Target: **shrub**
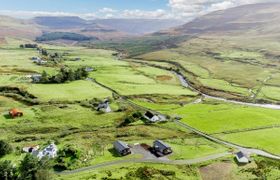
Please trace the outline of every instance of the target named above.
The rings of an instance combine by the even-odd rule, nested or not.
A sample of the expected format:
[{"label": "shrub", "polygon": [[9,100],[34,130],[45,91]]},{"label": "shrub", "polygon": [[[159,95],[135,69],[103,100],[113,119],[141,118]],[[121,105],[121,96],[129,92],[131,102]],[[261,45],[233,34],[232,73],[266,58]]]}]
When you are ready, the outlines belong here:
[{"label": "shrub", "polygon": [[0,162],[0,179],[16,180],[17,178],[17,170],[11,162],[12,161],[4,161]]},{"label": "shrub", "polygon": [[12,152],[12,147],[5,141],[4,140],[0,140],[0,157],[2,157]]}]

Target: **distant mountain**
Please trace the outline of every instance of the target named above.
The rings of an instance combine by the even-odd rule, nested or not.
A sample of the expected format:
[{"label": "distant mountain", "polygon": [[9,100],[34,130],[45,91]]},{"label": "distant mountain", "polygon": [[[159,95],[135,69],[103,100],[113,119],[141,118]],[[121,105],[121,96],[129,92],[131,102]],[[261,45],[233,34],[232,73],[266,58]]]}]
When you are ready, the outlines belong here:
[{"label": "distant mountain", "polygon": [[74,28],[78,28],[82,26],[82,27],[88,25],[88,22],[85,20],[78,17],[73,16],[65,17],[61,17],[57,16],[59,17],[37,17],[33,19],[35,23],[36,23],[42,26],[45,26],[52,29],[59,29]]},{"label": "distant mountain", "polygon": [[198,18],[193,21],[176,28],[166,31],[160,32],[162,33],[167,32],[177,34],[192,34],[215,33],[236,33],[240,32],[249,33],[259,34],[272,33],[276,33],[280,32],[280,3],[262,3],[258,4],[253,4],[241,6],[224,10],[214,12],[203,16]]},{"label": "distant mountain", "polygon": [[37,25],[30,21],[25,20],[21,20],[5,16],[0,16],[0,38],[7,37],[11,37],[28,38],[33,39],[37,36],[41,35],[42,33],[41,29]]},{"label": "distant mountain", "polygon": [[156,32],[160,30],[169,29],[169,28],[178,26],[183,24],[185,22],[181,21],[172,19],[99,19],[93,21],[94,23],[103,25],[119,31],[131,34],[141,35]]}]

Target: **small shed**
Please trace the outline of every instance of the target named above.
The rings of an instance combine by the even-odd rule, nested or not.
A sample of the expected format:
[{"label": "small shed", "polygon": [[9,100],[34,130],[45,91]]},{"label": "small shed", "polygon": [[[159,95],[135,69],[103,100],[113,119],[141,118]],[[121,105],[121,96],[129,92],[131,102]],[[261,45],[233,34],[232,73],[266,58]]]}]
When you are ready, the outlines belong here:
[{"label": "small shed", "polygon": [[160,117],[157,115],[156,115],[149,111],[147,111],[144,115],[144,117],[148,120],[152,122],[155,122],[160,121]]},{"label": "small shed", "polygon": [[237,158],[235,159],[239,162],[237,163],[245,164],[250,163],[250,159],[249,158],[244,152],[241,151],[237,153],[235,157]]},{"label": "small shed", "polygon": [[162,141],[160,140],[156,140],[155,142],[154,140],[153,147],[153,148],[158,155],[162,156],[167,155],[172,153],[172,151],[171,147]]},{"label": "small shed", "polygon": [[9,112],[9,115],[13,118],[19,117],[23,116],[23,112],[15,108],[13,110],[12,108]]},{"label": "small shed", "polygon": [[23,152],[29,153],[33,153],[35,151],[39,150],[40,146],[38,145],[32,145],[34,146],[30,146],[24,147],[23,150],[22,148]]},{"label": "small shed", "polygon": [[115,141],[113,145],[114,145],[114,148],[118,153],[119,154],[123,156],[125,156],[131,154],[131,152],[130,148],[127,144],[123,142],[118,140],[119,141]]}]

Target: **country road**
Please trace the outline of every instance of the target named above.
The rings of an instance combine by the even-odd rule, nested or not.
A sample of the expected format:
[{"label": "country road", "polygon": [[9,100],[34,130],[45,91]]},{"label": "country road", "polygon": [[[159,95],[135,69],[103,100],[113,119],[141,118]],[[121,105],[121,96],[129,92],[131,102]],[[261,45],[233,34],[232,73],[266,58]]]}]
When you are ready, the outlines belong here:
[{"label": "country road", "polygon": [[194,159],[178,160],[158,159],[150,158],[152,159],[147,158],[137,159],[133,159],[121,160],[103,163],[95,165],[82,168],[70,171],[56,172],[57,175],[69,175],[78,173],[86,171],[95,170],[101,168],[103,168],[120,164],[135,163],[158,163],[165,164],[182,165],[184,164],[189,165],[201,163],[217,159],[230,155],[231,154],[227,152],[223,152],[225,153],[222,153],[211,155],[204,157]]}]

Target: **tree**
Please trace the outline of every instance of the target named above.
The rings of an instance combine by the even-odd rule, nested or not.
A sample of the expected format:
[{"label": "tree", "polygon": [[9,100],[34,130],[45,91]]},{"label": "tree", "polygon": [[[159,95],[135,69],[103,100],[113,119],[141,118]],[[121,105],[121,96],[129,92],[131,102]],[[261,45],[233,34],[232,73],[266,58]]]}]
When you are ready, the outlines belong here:
[{"label": "tree", "polygon": [[27,154],[21,162],[19,166],[19,169],[20,179],[25,180],[40,180],[42,179],[47,180],[51,178],[50,170],[51,166],[49,159],[45,158],[44,158],[40,160],[36,157],[30,154]]},{"label": "tree", "polygon": [[47,76],[49,76],[46,71],[43,71],[42,73],[41,82],[43,83],[47,83],[49,81],[49,77]]},{"label": "tree", "polygon": [[0,157],[4,157],[3,156],[12,152],[12,148],[6,141],[2,140],[0,140]]},{"label": "tree", "polygon": [[0,179],[3,180],[16,180],[17,178],[17,170],[15,166],[10,162],[12,161],[1,161],[0,164]]},{"label": "tree", "polygon": [[68,80],[71,81],[75,81],[75,74],[71,68],[68,73]]}]

